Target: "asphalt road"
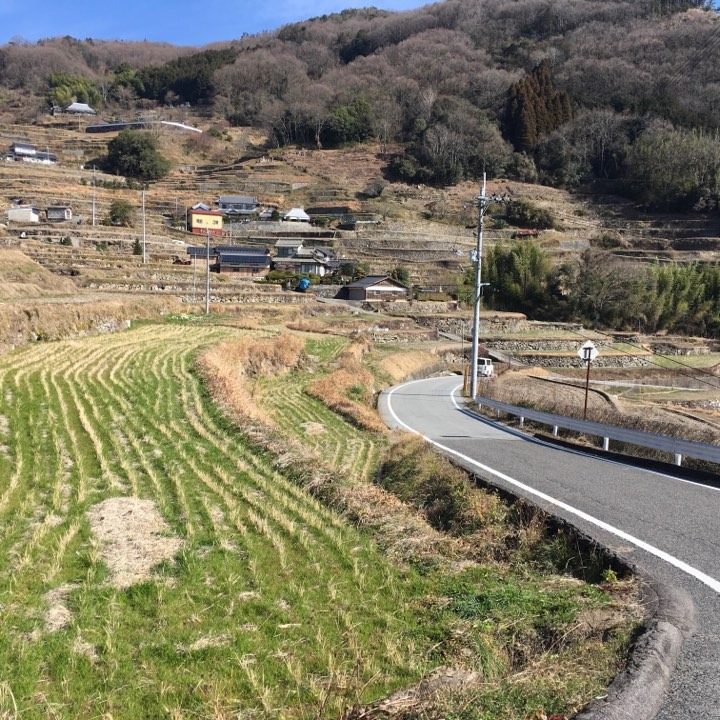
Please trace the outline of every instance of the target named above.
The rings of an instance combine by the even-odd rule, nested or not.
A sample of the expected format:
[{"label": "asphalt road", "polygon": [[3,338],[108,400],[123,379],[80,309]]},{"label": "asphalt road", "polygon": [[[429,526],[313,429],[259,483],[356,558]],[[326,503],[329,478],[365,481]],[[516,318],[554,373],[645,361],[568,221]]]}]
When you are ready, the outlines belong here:
[{"label": "asphalt road", "polygon": [[[460,395],[460,379],[455,376],[415,381],[394,388],[381,396],[380,410],[389,426],[417,432],[480,477],[537,505],[566,520],[646,573],[661,589],[672,595],[679,624],[686,623],[685,641],[676,643],[680,653],[668,681],[653,683],[644,678],[648,696],[638,701],[652,708],[659,720],[720,719],[720,489],[560,448],[480,418],[468,412]],[[662,639],[645,652],[646,656],[673,655]],[[637,717],[621,711],[612,717]],[[666,658],[671,666],[675,657]]]}]

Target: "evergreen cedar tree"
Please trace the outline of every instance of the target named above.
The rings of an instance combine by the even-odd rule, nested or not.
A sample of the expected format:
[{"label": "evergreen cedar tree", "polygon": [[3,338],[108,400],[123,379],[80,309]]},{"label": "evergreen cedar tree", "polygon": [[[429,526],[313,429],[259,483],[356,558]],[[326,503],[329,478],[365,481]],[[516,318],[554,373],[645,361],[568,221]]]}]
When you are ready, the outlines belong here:
[{"label": "evergreen cedar tree", "polygon": [[532,152],[541,137],[548,134],[572,119],[572,107],[568,93],[556,89],[552,80],[549,61],[543,60],[532,72],[509,88],[505,120],[506,136],[517,152]]},{"label": "evergreen cedar tree", "polygon": [[107,172],[118,173],[127,177],[145,180],[155,180],[165,176],[170,171],[170,162],[159,153],[156,139],[148,133],[134,130],[123,130],[112,140],[108,144],[108,154],[104,162],[104,168]]}]

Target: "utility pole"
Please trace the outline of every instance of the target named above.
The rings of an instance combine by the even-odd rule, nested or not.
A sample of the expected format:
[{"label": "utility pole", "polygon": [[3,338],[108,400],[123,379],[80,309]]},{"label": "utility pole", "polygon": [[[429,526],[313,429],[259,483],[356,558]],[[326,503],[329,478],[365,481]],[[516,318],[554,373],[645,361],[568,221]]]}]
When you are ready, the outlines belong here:
[{"label": "utility pole", "polygon": [[482,268],[483,228],[484,216],[487,208],[486,185],[486,174],[483,172],[483,182],[480,194],[476,201],[478,208],[478,224],[476,244],[473,258],[475,262],[475,279],[473,313],[473,326],[470,371],[470,396],[474,399],[477,394],[477,380],[478,346],[480,307],[482,288],[481,278]]},{"label": "utility pole", "polygon": [[470,388],[471,398],[475,398],[477,394],[478,339],[479,331],[480,306],[483,286],[490,284],[481,282],[483,239],[483,230],[484,216],[491,202],[506,202],[508,197],[492,196],[486,196],[486,173],[483,172],[483,182],[480,194],[476,200],[478,208],[478,223],[476,248],[471,253],[471,258],[475,263],[474,311],[470,370],[471,376]]},{"label": "utility pole", "polygon": [[205,309],[205,313],[206,315],[210,313],[210,233],[209,228],[206,231],[206,286]]},{"label": "utility pole", "polygon": [[196,284],[196,274],[197,256],[194,252],[192,257],[193,277],[193,305],[195,305],[197,301]]},{"label": "utility pole", "polygon": [[92,184],[93,182],[92,201],[92,226],[95,227],[96,223],[96,184],[95,165],[93,165],[93,177]]},{"label": "utility pole", "polygon": [[147,260],[146,241],[146,230],[145,207],[145,190],[143,189],[141,193],[142,203],[142,223],[143,245],[143,264],[146,264]]}]

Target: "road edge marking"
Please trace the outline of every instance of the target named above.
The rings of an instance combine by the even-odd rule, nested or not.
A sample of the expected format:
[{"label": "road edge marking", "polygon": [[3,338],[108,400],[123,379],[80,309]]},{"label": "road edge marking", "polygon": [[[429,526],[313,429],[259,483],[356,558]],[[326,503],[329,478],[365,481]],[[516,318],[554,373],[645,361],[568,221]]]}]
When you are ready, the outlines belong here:
[{"label": "road edge marking", "polygon": [[[676,557],[622,530],[591,515],[507,475],[444,445],[426,436],[410,427],[397,416],[392,406],[392,396],[397,390],[423,380],[414,380],[394,387],[386,392],[387,405],[388,411],[397,424],[402,428],[421,437],[427,442],[447,453],[454,456],[475,467],[523,491],[573,515],[647,552],[696,579],[720,595],[720,582]],[[456,388],[450,393],[453,400]]]}]

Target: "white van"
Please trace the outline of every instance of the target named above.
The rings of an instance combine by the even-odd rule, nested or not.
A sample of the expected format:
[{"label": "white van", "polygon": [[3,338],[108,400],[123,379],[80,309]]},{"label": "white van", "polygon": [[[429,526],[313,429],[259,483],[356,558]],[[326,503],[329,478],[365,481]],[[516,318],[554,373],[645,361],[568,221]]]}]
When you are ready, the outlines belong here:
[{"label": "white van", "polygon": [[494,376],[494,370],[492,360],[489,358],[477,358],[477,376],[480,377],[489,378]]}]

